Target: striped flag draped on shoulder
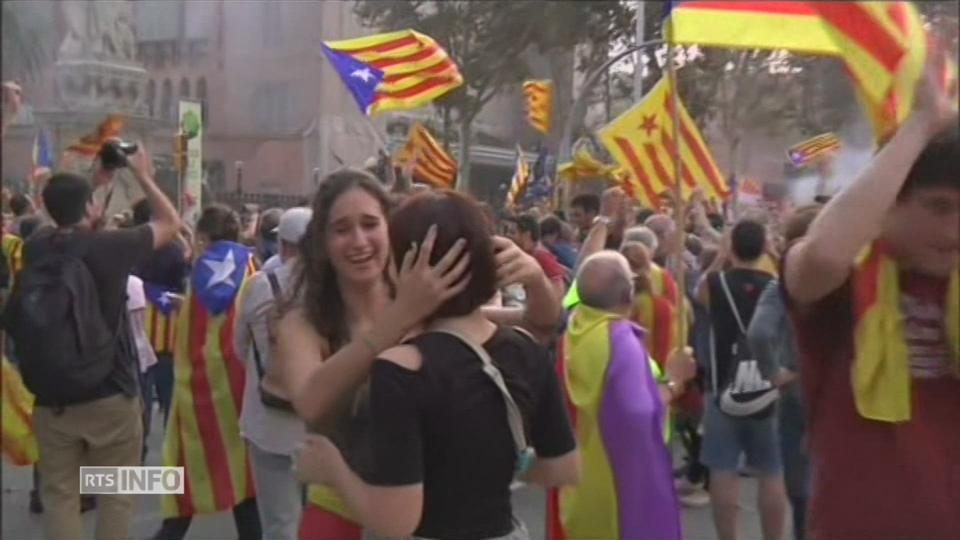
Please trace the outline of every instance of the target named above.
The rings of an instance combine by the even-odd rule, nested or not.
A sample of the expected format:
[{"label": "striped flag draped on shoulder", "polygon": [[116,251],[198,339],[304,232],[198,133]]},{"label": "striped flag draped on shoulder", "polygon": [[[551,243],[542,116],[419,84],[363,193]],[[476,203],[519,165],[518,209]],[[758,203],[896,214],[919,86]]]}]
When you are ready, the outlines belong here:
[{"label": "striped flag draped on shoulder", "polygon": [[163,465],[185,467],[186,486],[184,494],[164,496],[162,506],[164,517],[187,516],[227,510],[255,495],[245,442],[240,433],[239,419],[245,381],[245,366],[240,354],[234,347],[234,324],[240,291],[255,271],[254,257],[247,247],[231,242],[222,241],[213,244],[198,258],[191,275],[190,290],[177,318],[177,336],[174,357],[175,382],[172,407],[163,445]]},{"label": "striped flag draped on shoulder", "polygon": [[402,166],[412,166],[414,179],[431,185],[437,188],[450,189],[454,187],[457,176],[457,163],[432,136],[427,128],[420,123],[416,123],[411,127],[407,143],[395,156],[396,162]]},{"label": "striped flag draped on shoulder", "polygon": [[522,148],[518,145],[516,149],[517,153],[515,165],[515,169],[508,192],[506,203],[506,207],[514,207],[519,203],[529,184],[531,175],[531,170],[530,166],[525,160]]},{"label": "striped flag draped on shoulder", "polygon": [[[628,173],[619,179],[629,195],[651,208],[658,208],[660,195],[673,189],[675,181],[675,150],[673,116],[674,101],[668,79],[664,76],[640,102],[600,130],[599,135],[601,141],[615,159]],[[729,190],[703,137],[681,101],[677,100],[679,107],[679,126],[682,190],[685,199],[695,188],[701,187],[708,199],[722,199],[728,196]]]},{"label": "striped flag draped on shoulder", "polygon": [[551,131],[553,91],[553,83],[549,80],[530,80],[523,83],[523,92],[525,97],[527,112],[527,118],[531,126],[545,135]]},{"label": "striped flag draped on shoulder", "polygon": [[441,46],[430,37],[411,29],[339,41],[323,42],[323,52],[357,102],[361,110],[366,114],[397,110],[415,109],[425,105],[447,92],[460,86],[464,82],[458,68]]}]

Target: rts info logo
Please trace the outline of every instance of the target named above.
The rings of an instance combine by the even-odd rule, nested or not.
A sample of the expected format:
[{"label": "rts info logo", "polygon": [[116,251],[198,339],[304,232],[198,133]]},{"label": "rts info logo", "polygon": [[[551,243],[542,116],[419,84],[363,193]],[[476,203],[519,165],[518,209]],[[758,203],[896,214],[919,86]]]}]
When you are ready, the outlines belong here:
[{"label": "rts info logo", "polygon": [[152,494],[156,495],[184,493],[185,480],[183,467],[172,467],[143,466],[139,467],[80,467],[80,494]]}]

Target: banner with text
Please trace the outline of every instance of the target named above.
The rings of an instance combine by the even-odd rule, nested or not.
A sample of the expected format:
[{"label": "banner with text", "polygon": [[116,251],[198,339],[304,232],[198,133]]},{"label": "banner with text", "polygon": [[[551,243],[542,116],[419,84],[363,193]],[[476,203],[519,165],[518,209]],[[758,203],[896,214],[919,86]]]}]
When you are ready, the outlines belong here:
[{"label": "banner with text", "polygon": [[177,161],[183,160],[183,165],[180,172],[181,178],[180,208],[182,217],[186,223],[191,226],[195,225],[202,207],[202,186],[203,180],[202,157],[202,139],[203,135],[202,114],[202,103],[188,100],[180,100],[179,105],[179,127],[177,153],[185,153],[185,157],[178,154]]}]

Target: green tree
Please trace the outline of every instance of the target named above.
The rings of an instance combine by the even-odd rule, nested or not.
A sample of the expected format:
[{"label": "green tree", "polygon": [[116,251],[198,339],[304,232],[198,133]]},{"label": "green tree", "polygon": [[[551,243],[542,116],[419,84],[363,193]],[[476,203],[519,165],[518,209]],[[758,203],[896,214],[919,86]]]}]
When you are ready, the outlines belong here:
[{"label": "green tree", "polygon": [[456,122],[459,151],[460,188],[470,189],[470,144],[473,139],[472,124],[485,105],[501,91],[514,87],[531,73],[523,54],[531,48],[544,52],[573,47],[582,42],[611,43],[631,33],[631,11],[624,3],[615,1],[581,2],[559,1],[436,1],[408,0],[402,1],[356,0],[355,12],[365,26],[385,31],[411,28],[433,37],[447,52],[460,69],[465,81],[461,87],[443,96],[434,102],[443,119],[445,143],[450,140],[451,123]]}]

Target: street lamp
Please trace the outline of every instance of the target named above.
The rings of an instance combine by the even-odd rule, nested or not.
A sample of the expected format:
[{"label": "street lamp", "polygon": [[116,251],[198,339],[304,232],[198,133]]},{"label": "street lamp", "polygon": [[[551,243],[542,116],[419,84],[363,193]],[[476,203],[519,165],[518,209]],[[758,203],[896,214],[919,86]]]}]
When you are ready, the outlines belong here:
[{"label": "street lamp", "polygon": [[611,66],[627,56],[649,47],[665,44],[665,39],[655,39],[646,41],[628,48],[607,60],[604,64],[592,71],[586,78],[579,94],[572,105],[565,122],[560,142],[558,163],[568,162],[572,157],[572,139],[575,122],[585,114],[586,98],[590,89],[596,84],[602,75],[606,73]]}]

